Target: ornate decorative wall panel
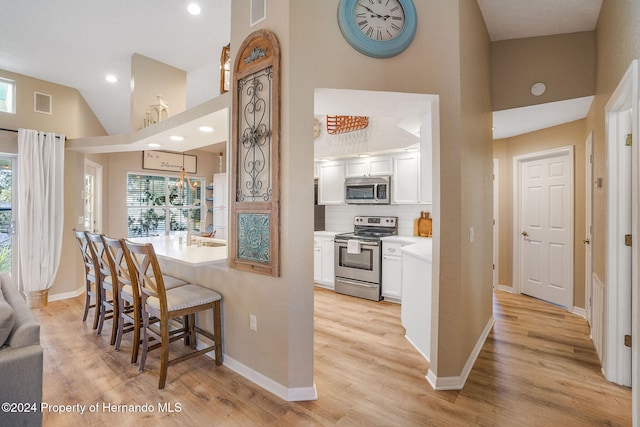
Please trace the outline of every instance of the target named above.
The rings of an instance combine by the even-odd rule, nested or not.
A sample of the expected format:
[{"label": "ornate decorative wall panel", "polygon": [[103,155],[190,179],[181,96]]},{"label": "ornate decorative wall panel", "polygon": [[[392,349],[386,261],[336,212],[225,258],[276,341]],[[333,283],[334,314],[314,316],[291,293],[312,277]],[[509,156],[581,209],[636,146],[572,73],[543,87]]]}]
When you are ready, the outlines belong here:
[{"label": "ornate decorative wall panel", "polygon": [[234,62],[232,127],[231,193],[234,197],[231,201],[229,247],[229,263],[232,268],[279,276],[279,123],[280,119],[279,98],[279,46],[274,34],[265,30],[259,30],[247,37],[240,47]]}]

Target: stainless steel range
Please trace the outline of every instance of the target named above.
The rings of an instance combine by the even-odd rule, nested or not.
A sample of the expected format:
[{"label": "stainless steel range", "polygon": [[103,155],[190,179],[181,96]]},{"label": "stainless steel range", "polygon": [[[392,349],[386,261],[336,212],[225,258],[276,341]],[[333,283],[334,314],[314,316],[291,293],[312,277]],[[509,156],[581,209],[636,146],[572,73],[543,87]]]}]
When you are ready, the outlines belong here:
[{"label": "stainless steel range", "polygon": [[335,245],[335,288],[336,292],[377,301],[381,300],[381,261],[382,255],[381,246],[381,238],[387,236],[398,234],[397,217],[367,216],[355,216],[354,221],[354,232],[336,235],[334,239]]}]

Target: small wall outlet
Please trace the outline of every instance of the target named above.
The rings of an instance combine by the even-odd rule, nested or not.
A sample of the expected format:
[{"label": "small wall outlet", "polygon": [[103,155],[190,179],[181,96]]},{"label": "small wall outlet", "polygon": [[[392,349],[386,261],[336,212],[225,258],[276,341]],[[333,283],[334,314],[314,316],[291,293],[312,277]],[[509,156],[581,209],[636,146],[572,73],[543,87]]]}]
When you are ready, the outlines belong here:
[{"label": "small wall outlet", "polygon": [[84,216],[78,216],[77,221],[77,225],[83,225],[84,223]]},{"label": "small wall outlet", "polygon": [[257,318],[254,314],[250,314],[250,329],[254,331],[257,331]]},{"label": "small wall outlet", "polygon": [[469,240],[470,242],[474,242],[475,236],[474,227],[470,227],[469,230]]}]

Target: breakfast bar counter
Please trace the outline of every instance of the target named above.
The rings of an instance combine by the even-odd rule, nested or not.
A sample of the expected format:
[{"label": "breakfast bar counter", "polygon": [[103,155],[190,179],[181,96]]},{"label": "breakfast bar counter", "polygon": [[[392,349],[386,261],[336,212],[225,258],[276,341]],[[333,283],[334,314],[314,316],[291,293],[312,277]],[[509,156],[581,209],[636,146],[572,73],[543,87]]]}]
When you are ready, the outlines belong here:
[{"label": "breakfast bar counter", "polygon": [[128,240],[138,243],[151,243],[158,258],[176,262],[192,267],[201,266],[213,266],[222,268],[226,268],[227,258],[227,248],[226,241],[221,239],[198,237],[192,237],[192,245],[187,245],[186,240],[181,242],[180,236],[152,236],[148,237],[129,238]]}]

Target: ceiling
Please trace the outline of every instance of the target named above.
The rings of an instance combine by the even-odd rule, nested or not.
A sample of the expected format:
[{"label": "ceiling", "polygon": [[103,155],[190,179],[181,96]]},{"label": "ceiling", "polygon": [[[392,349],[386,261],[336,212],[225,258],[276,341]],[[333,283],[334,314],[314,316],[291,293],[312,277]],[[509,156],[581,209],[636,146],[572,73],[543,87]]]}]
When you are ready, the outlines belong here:
[{"label": "ceiling", "polygon": [[[0,31],[0,68],[9,71],[78,89],[109,135],[128,134],[130,129],[130,95],[131,55],[137,53],[186,71],[188,84],[187,107],[191,107],[214,97],[219,93],[219,60],[222,47],[230,42],[230,18],[231,0],[213,0],[201,1],[201,14],[195,17],[187,12],[188,0],[29,0],[29,1],[3,1]],[[114,85],[104,79],[110,73],[119,79]]]},{"label": "ceiling", "polygon": [[[186,13],[187,0],[31,0],[6,2],[2,7],[3,23],[0,27],[0,68],[9,71],[78,89],[109,135],[129,134],[130,121],[130,57],[137,53],[187,71],[187,109],[218,95],[218,68],[221,49],[230,41],[231,0],[199,0],[203,12],[196,17]],[[594,30],[602,0],[477,0],[493,41],[498,40]],[[518,126],[531,123],[531,115],[522,120],[522,110],[511,115],[505,110],[494,118],[497,130],[504,121],[519,133]],[[543,118],[554,116],[554,110],[539,106],[534,111]],[[113,85],[104,79],[107,74],[114,74],[120,80]],[[578,103],[582,113],[586,115],[583,104]],[[546,120],[540,120],[542,127]]]},{"label": "ceiling", "polygon": [[490,39],[494,41],[559,34],[587,31],[594,30],[596,25],[602,3],[602,0],[477,0],[479,5],[489,33]]}]

